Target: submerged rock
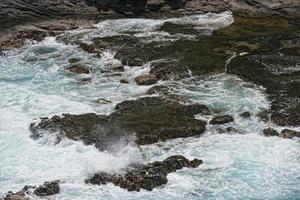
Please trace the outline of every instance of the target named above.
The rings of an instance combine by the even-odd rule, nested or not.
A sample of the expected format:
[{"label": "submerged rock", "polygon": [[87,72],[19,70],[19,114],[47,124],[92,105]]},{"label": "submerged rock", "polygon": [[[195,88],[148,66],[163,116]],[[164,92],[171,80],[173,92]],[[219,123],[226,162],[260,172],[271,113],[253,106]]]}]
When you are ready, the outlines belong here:
[{"label": "submerged rock", "polygon": [[81,140],[86,144],[96,144],[96,147],[102,150],[108,148],[124,137],[128,137],[136,133],[136,144],[149,144],[158,142],[160,140],[164,140],[182,137],[189,137],[202,134],[206,129],[206,122],[204,121],[195,119],[193,116],[197,114],[206,115],[211,113],[206,106],[198,104],[187,105],[183,105],[175,101],[168,100],[158,97],[146,97],[131,101],[125,101],[117,105],[115,110],[110,116],[98,115],[92,113],[79,115],[64,114],[62,117],[58,116],[54,116],[51,118],[42,118],[39,123],[32,123],[30,127],[33,139],[38,139],[48,132],[57,135],[60,139],[63,135],[70,139],[77,140]]},{"label": "submerged rock", "polygon": [[209,123],[213,125],[219,124],[223,124],[233,122],[234,120],[234,118],[233,117],[228,115],[223,115],[225,116],[218,116],[212,119]]},{"label": "submerged rock", "polygon": [[96,100],[95,103],[100,104],[111,104],[112,102],[112,101],[104,99],[105,98],[100,98]]},{"label": "submerged rock", "polygon": [[60,188],[59,183],[61,182],[57,180],[55,181],[49,182],[45,182],[45,183],[39,186],[26,186],[20,191],[15,193],[11,192],[8,192],[6,196],[5,196],[3,200],[29,200],[30,198],[25,196],[27,195],[25,194],[31,193],[33,190],[33,194],[37,196],[44,197],[54,195],[59,193],[60,192]]},{"label": "submerged rock", "polygon": [[102,172],[96,174],[91,178],[86,180],[86,183],[97,185],[105,184],[110,182],[117,186],[128,190],[129,191],[140,191],[140,189],[144,189],[150,191],[152,191],[154,188],[167,183],[168,181],[166,176],[170,173],[175,172],[185,167],[192,168],[196,168],[203,163],[202,160],[196,159],[190,161],[184,157],[180,155],[176,155],[167,158],[164,160],[146,164],[135,168],[135,169],[129,171],[125,174],[110,174]]},{"label": "submerged rock", "polygon": [[151,74],[145,74],[147,75],[142,75],[135,78],[135,82],[139,85],[150,85],[155,84],[158,80],[156,76]]},{"label": "submerged rock", "polygon": [[74,64],[72,65],[71,65],[65,68],[67,70],[72,73],[77,74],[89,74],[90,72],[91,71],[87,68],[79,65]]}]

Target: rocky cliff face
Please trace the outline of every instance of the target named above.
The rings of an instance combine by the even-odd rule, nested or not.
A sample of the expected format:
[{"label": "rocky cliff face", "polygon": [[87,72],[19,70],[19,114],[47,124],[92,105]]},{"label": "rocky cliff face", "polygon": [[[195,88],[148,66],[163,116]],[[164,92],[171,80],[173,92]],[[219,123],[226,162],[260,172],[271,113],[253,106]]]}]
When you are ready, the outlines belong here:
[{"label": "rocky cliff face", "polygon": [[287,16],[300,16],[300,0],[287,0],[283,1],[279,0],[2,0],[0,3],[0,28],[2,29],[11,27],[23,23],[41,20],[56,19],[92,19],[103,18],[108,15],[112,15],[117,13],[128,16],[146,15],[154,16],[172,14],[185,14],[193,12],[208,12],[206,11],[218,12],[226,10],[230,10],[238,14],[247,15],[260,15],[275,14]]}]

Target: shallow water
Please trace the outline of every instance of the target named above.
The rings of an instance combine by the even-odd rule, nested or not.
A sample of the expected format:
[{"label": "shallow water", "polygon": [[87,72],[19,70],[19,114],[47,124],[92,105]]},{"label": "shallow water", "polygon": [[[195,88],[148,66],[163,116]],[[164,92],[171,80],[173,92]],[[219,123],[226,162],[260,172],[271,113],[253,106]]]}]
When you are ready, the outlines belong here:
[{"label": "shallow water", "polygon": [[[120,77],[113,73],[100,73],[111,63],[119,64],[118,60],[113,59],[114,52],[106,50],[101,57],[85,53],[75,46],[59,43],[53,38],[47,38],[40,43],[30,42],[22,48],[8,53],[0,59],[0,195],[10,190],[17,191],[27,184],[36,185],[48,180],[60,179],[62,190],[60,194],[50,198],[64,200],[77,199],[225,199],[300,199],[300,141],[264,137],[260,135],[264,128],[272,125],[260,121],[254,116],[246,120],[238,115],[246,110],[255,113],[270,106],[262,88],[242,81],[236,77],[225,74],[211,77],[193,77],[180,82],[172,81],[156,83],[172,86],[174,93],[185,97],[194,102],[202,103],[219,112],[233,115],[236,121],[229,125],[235,127],[243,134],[217,134],[215,128],[208,126],[208,131],[201,137],[178,139],[139,148],[131,144],[119,144],[117,152],[100,152],[91,146],[86,146],[81,143],[68,140],[54,146],[54,138],[47,136],[35,142],[30,137],[29,124],[36,118],[64,113],[79,113],[94,112],[106,114],[111,112],[116,103],[143,96],[150,86],[137,86],[134,82],[134,77],[149,72],[149,67],[146,63],[143,67],[125,67],[125,71]],[[151,192],[128,192],[111,184],[99,186],[84,185],[84,178],[100,170],[115,172],[133,162],[148,162],[162,159],[175,154],[181,154],[189,158],[201,158],[205,163],[196,169],[185,169],[168,175],[169,182],[164,186],[156,188]],[[89,40],[93,37],[122,34],[132,31],[139,37],[157,36],[156,30],[165,22],[170,21],[183,24],[194,24],[198,30],[202,28],[212,30],[229,25],[233,20],[231,14],[227,12],[217,15],[213,14],[175,19],[155,20],[128,19],[120,20],[108,20],[96,25],[95,29],[71,31],[67,33],[78,39]],[[69,58],[81,58],[81,63],[91,68],[91,75],[79,76],[65,71]],[[111,105],[94,103],[99,97],[112,101]],[[119,84],[121,78],[129,79],[130,84]],[[158,33],[160,39],[169,38],[166,33]]]}]

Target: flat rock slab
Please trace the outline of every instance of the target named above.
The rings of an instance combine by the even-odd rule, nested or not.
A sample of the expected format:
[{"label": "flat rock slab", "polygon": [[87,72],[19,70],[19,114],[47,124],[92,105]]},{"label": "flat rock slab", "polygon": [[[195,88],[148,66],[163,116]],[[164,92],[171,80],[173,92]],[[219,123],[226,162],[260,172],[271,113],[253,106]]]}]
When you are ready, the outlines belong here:
[{"label": "flat rock slab", "polygon": [[192,168],[196,168],[203,163],[202,160],[196,159],[190,161],[183,156],[179,155],[175,155],[167,158],[164,160],[146,164],[129,171],[125,174],[112,174],[101,172],[96,174],[91,178],[86,180],[86,182],[91,184],[98,185],[109,183],[113,183],[115,185],[128,190],[129,191],[140,191],[140,189],[144,189],[150,191],[154,188],[158,186],[166,184],[168,181],[166,176],[170,173],[175,172],[185,167]]},{"label": "flat rock slab", "polygon": [[122,138],[128,138],[135,134],[136,138],[135,142],[141,145],[155,143],[161,140],[163,141],[170,139],[184,137],[189,137],[202,134],[206,129],[206,121],[194,119],[194,115],[198,114],[207,115],[211,113],[206,106],[198,104],[187,105],[183,105],[177,102],[168,100],[158,97],[146,97],[131,101],[125,101],[117,105],[114,112],[108,116],[91,113],[79,115],[64,114],[63,116],[54,116],[51,118],[42,118],[39,123],[33,123],[29,126],[34,139],[41,137],[46,133],[55,133],[59,141],[64,136],[73,140],[81,140],[87,144],[95,144],[97,148],[102,150],[108,148],[117,141]]}]

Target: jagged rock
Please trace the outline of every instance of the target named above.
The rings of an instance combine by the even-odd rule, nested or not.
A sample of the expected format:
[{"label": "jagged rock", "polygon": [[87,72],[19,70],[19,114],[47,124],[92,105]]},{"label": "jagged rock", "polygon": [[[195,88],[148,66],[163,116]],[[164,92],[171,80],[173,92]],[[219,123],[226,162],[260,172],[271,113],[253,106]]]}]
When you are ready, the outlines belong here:
[{"label": "jagged rock", "polygon": [[223,124],[233,122],[234,120],[234,118],[233,117],[228,115],[223,115],[225,116],[218,116],[212,119],[209,123],[213,125],[219,124]]},{"label": "jagged rock", "polygon": [[86,144],[96,144],[96,147],[102,150],[108,148],[118,140],[123,137],[127,137],[136,132],[136,144],[149,144],[158,142],[160,140],[164,140],[182,137],[189,137],[202,134],[205,130],[206,122],[194,118],[195,114],[207,115],[211,113],[206,106],[198,104],[187,105],[183,105],[175,101],[168,100],[158,97],[145,97],[132,101],[125,101],[117,105],[115,110],[110,116],[97,115],[92,113],[79,115],[64,114],[62,117],[58,116],[54,116],[51,118],[42,118],[39,123],[32,123],[30,127],[33,139],[38,139],[48,132],[55,134],[60,138],[65,135],[68,139],[81,140]]},{"label": "jagged rock", "polygon": [[34,195],[42,197],[54,195],[59,193],[60,192],[60,188],[59,183],[61,182],[57,180],[55,181],[42,183],[44,184],[37,187],[38,186],[26,186],[20,191],[15,193],[11,192],[8,192],[6,196],[5,196],[3,200],[28,200],[31,198],[26,197],[26,194],[31,192],[32,190]]},{"label": "jagged rock", "polygon": [[167,183],[167,175],[170,173],[175,172],[185,167],[191,168],[195,168],[202,164],[202,160],[196,159],[190,161],[184,157],[179,155],[175,155],[167,158],[162,161],[158,161],[140,166],[130,171],[125,174],[110,174],[102,172],[96,174],[91,178],[86,180],[86,183],[94,184],[99,185],[108,183],[112,182],[115,185],[128,190],[129,191],[140,191],[140,189],[144,189],[150,191],[151,191],[156,187]]},{"label": "jagged rock", "polygon": [[281,131],[281,137],[286,138],[292,139],[292,138],[296,137],[300,137],[300,132],[295,131],[293,130],[285,129]]},{"label": "jagged rock", "polygon": [[155,84],[158,80],[156,76],[151,74],[145,74],[147,75],[142,75],[135,78],[135,82],[139,85],[150,85]]},{"label": "jagged rock", "polygon": [[75,74],[89,74],[90,72],[91,71],[87,68],[79,65],[74,64],[72,65],[65,68],[65,69],[69,71],[70,72],[74,73]]},{"label": "jagged rock", "polygon": [[249,112],[244,112],[239,115],[244,118],[248,118],[251,117],[251,113]]},{"label": "jagged rock", "polygon": [[268,128],[263,130],[263,135],[268,137],[271,136],[279,136],[279,134],[275,129],[271,128]]}]

